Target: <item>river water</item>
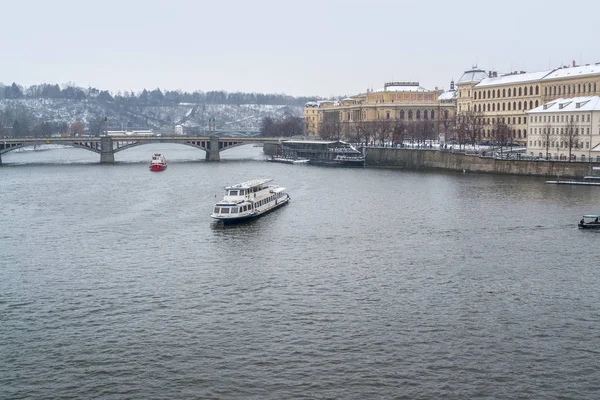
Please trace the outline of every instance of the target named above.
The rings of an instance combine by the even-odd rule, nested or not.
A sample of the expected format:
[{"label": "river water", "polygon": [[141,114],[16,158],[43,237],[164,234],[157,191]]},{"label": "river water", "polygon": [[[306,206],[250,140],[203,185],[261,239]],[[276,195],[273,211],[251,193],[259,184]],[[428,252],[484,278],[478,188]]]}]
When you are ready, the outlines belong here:
[{"label": "river water", "polygon": [[[116,154],[116,165],[98,165],[99,155],[76,148],[4,153],[0,176],[0,399],[86,398],[129,399],[199,398],[204,399],[595,399],[600,398],[600,233],[576,229],[582,213],[600,213],[600,188],[544,184],[544,178],[374,169],[344,169],[262,162],[262,148],[248,146],[224,151],[220,163],[205,163],[203,151],[176,145],[145,145]],[[209,216],[214,202],[223,196],[223,186],[261,177],[271,178],[289,190],[292,203],[253,222],[226,228],[213,223]],[[166,171],[152,174],[147,168],[152,152],[164,152],[170,165]]]}]

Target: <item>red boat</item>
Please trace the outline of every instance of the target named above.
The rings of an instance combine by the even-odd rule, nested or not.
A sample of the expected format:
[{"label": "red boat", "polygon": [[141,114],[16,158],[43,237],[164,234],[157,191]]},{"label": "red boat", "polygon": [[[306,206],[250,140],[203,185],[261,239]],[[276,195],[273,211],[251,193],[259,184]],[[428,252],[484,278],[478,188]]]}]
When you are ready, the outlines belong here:
[{"label": "red boat", "polygon": [[166,158],[161,154],[157,153],[152,156],[152,158],[151,163],[149,167],[150,171],[162,171],[166,169],[167,167]]}]

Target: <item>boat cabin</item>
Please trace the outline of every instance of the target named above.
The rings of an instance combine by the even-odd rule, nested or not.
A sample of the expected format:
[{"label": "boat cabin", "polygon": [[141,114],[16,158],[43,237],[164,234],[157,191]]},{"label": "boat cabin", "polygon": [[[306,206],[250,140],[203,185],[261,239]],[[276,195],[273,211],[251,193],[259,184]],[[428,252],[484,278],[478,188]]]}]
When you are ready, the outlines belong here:
[{"label": "boat cabin", "polygon": [[600,214],[591,214],[587,215],[583,215],[583,216],[578,225],[580,228],[589,229],[600,229]]}]

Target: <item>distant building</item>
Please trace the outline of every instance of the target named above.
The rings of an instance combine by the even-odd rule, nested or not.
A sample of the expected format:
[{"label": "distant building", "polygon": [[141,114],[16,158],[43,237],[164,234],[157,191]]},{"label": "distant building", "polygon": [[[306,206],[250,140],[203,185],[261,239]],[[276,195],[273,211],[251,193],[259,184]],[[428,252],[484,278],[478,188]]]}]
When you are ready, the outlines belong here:
[{"label": "distant building", "polygon": [[176,125],[175,128],[175,134],[178,135],[182,135],[184,134],[184,130],[182,125]]},{"label": "distant building", "polygon": [[439,133],[439,117],[441,112],[454,114],[455,110],[454,102],[455,96],[453,91],[440,94],[437,88],[432,90],[424,88],[417,82],[396,81],[385,83],[382,89],[372,90],[336,101],[329,101],[309,102],[305,104],[304,113],[305,133],[312,136],[318,136],[324,124],[339,124],[347,131],[354,124],[361,122],[390,121],[400,121],[405,124],[421,122],[431,122],[434,130]]},{"label": "distant building", "polygon": [[527,153],[531,155],[546,158],[548,150],[548,158],[559,160],[569,159],[569,146],[571,155],[574,159],[585,161],[591,159],[595,161],[600,161],[600,96],[591,96],[589,97],[559,98],[542,105],[527,112],[528,118],[527,128],[529,133],[527,144]]},{"label": "distant building", "polygon": [[484,120],[482,139],[493,139],[493,127],[496,120],[500,118],[511,128],[514,139],[523,144],[527,143],[528,131],[526,115],[528,111],[538,107],[542,104],[558,98],[566,98],[585,95],[590,96],[600,94],[600,64],[579,66],[574,63],[571,67],[566,66],[551,70],[528,73],[524,71],[516,71],[506,74],[499,74],[494,71],[485,71],[476,67],[465,71],[457,83],[457,114],[462,115],[466,113],[478,113]]}]

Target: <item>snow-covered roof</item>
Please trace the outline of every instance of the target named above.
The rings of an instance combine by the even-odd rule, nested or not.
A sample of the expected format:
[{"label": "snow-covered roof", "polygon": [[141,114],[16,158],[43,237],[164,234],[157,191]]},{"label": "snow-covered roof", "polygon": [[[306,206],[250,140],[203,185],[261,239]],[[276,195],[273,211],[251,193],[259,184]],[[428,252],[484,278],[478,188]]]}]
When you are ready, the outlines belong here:
[{"label": "snow-covered roof", "polygon": [[385,88],[378,89],[373,91],[372,93],[393,92],[428,92],[429,90],[418,85],[387,85],[383,87]]},{"label": "snow-covered roof", "polygon": [[454,100],[456,97],[456,91],[448,91],[443,93],[438,97],[438,101],[443,101]]},{"label": "snow-covered roof", "polygon": [[476,85],[475,84],[475,88],[487,87],[492,86],[511,84],[516,84],[530,82],[535,81],[539,81],[551,72],[553,72],[549,70],[545,71],[536,72],[528,73],[520,73],[516,74],[504,75],[498,77],[486,78]]},{"label": "snow-covered roof", "polygon": [[305,107],[318,107],[318,102],[310,101],[306,103],[305,102]]},{"label": "snow-covered roof", "polygon": [[272,179],[253,179],[255,180],[251,180],[237,184],[230,186],[229,186],[225,188],[226,190],[235,189],[247,189],[262,185],[263,185],[272,181],[274,180]]},{"label": "snow-covered roof", "polygon": [[471,70],[465,71],[461,77],[456,83],[457,85],[466,83],[479,82],[483,79],[487,78],[488,74],[483,70],[477,69],[473,69]]},{"label": "snow-covered roof", "polygon": [[284,140],[283,143],[288,143],[295,144],[299,143],[306,144],[326,144],[326,145],[338,143],[338,141],[332,141],[312,140]]},{"label": "snow-covered roof", "polygon": [[526,112],[532,114],[543,113],[571,112],[594,111],[600,111],[600,96],[588,96],[586,97],[564,98],[556,99]]},{"label": "snow-covered roof", "polygon": [[578,77],[588,75],[593,75],[600,74],[600,63],[596,64],[581,66],[561,68],[557,69],[553,71],[548,74],[543,79],[544,81],[549,80],[560,79],[572,77]]}]

